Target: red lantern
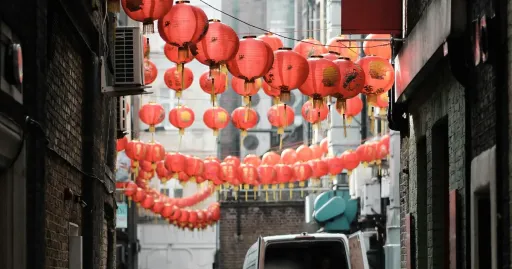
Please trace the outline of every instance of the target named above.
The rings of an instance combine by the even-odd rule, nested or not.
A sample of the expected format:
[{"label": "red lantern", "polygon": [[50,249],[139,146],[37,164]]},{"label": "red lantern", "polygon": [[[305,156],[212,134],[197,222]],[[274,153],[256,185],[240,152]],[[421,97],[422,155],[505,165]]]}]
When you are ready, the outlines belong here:
[{"label": "red lantern", "polygon": [[126,136],[122,137],[124,138],[117,139],[116,144],[116,148],[117,152],[119,152],[125,150],[126,147],[128,143],[128,137]]},{"label": "red lantern", "polygon": [[309,72],[306,81],[298,88],[303,94],[313,98],[314,107],[318,108],[324,104],[323,98],[326,97],[339,87],[340,79],[340,74],[338,66],[330,61],[322,58],[322,56],[313,56],[307,60],[309,65]]},{"label": "red lantern", "polygon": [[340,56],[340,54],[338,52],[334,51],[329,51],[328,53],[324,54],[322,54],[323,58],[328,60],[333,61],[337,60]]},{"label": "red lantern", "polygon": [[312,169],[312,178],[316,179],[320,179],[321,177],[326,175],[328,172],[328,167],[327,163],[323,160],[319,159],[314,159],[316,160],[311,160],[308,162]]},{"label": "red lantern", "polygon": [[302,145],[298,147],[296,151],[297,155],[297,160],[301,162],[306,162],[312,159],[313,157],[313,152],[309,146],[305,145]]},{"label": "red lantern", "polygon": [[330,177],[334,180],[338,174],[340,174],[343,170],[344,168],[343,159],[339,157],[334,156],[332,157],[328,157],[324,160],[327,162],[328,168],[328,174],[332,176]]},{"label": "red lantern", "polygon": [[286,186],[283,184],[287,183],[292,182],[294,178],[294,172],[293,168],[289,165],[282,164],[278,164],[274,166],[274,167],[276,171],[276,179],[279,184],[281,189],[282,189]]},{"label": "red lantern", "polygon": [[254,83],[247,83],[242,79],[235,77],[233,77],[231,81],[232,86],[234,91],[238,94],[244,97],[244,103],[249,104],[250,104],[250,100],[251,96],[256,95],[260,89],[261,88],[262,80],[261,78],[256,79],[255,78]]},{"label": "red lantern", "polygon": [[139,117],[143,123],[149,125],[149,131],[151,132],[155,132],[155,125],[162,123],[165,118],[165,110],[163,106],[154,102],[150,102],[147,104],[143,105],[139,111]]},{"label": "red lantern", "polygon": [[275,170],[273,165],[269,165],[265,164],[264,165],[260,165],[258,168],[258,172],[261,184],[265,185],[263,186],[264,190],[268,190],[269,188],[268,184],[269,185],[273,183],[275,179],[276,175],[276,170]]},{"label": "red lantern", "polygon": [[[301,110],[303,118],[308,122],[312,124],[316,125],[327,119],[329,112],[329,110],[327,106],[323,106],[316,108],[314,107],[313,102],[309,101],[308,101],[303,104],[302,109],[303,110]],[[316,127],[318,126],[313,126]]]},{"label": "red lantern", "polygon": [[214,136],[218,136],[219,130],[223,129],[228,126],[229,120],[229,115],[227,111],[223,108],[221,107],[213,107],[206,109],[204,114],[203,115],[203,120],[206,126],[214,131]]},{"label": "red lantern", "polygon": [[184,172],[179,172],[177,178],[179,182],[183,185],[189,181],[190,177]]},{"label": "red lantern", "polygon": [[271,125],[278,128],[277,134],[284,134],[284,128],[285,128],[293,124],[295,116],[293,109],[289,106],[285,104],[281,103],[281,104],[274,105],[268,110],[267,115],[268,120]]},{"label": "red lantern", "polygon": [[313,172],[312,168],[311,167],[308,163],[297,163],[293,165],[294,174],[295,178],[299,181],[299,186],[304,188],[305,184],[305,180],[306,181],[312,176]]},{"label": "red lantern", "polygon": [[[365,55],[370,56],[377,56],[382,58],[386,60],[390,60],[392,55],[391,42],[391,35],[387,34],[370,34],[366,36],[366,39],[363,44],[363,48]],[[387,39],[387,41],[372,41],[372,39]]]},{"label": "red lantern", "polygon": [[[152,163],[148,161],[144,160],[141,160],[139,164],[140,167],[142,171],[148,172],[152,172],[153,170]],[[149,152],[146,152],[146,156],[148,153]]]},{"label": "red lantern", "polygon": [[232,122],[235,127],[236,128],[241,130],[241,134],[242,136],[246,136],[247,134],[247,130],[253,128],[257,125],[258,121],[258,116],[257,112],[253,109],[248,107],[239,107],[234,110],[231,115]]},{"label": "red lantern", "polygon": [[263,155],[262,162],[262,164],[267,165],[275,165],[279,164],[281,160],[281,156],[275,152],[271,151],[269,151]]},{"label": "red lantern", "polygon": [[239,158],[235,156],[227,156],[224,160],[224,162],[228,163],[232,163],[233,164],[237,167],[239,167],[241,163]]},{"label": "red lantern", "polygon": [[242,39],[235,57],[227,63],[228,69],[233,76],[244,80],[246,84],[253,84],[256,79],[264,76],[269,71],[272,66],[274,59],[273,51],[269,45],[253,36],[247,36]]},{"label": "red lantern", "polygon": [[266,33],[257,37],[257,39],[259,39],[266,43],[270,46],[273,51],[275,51],[283,47],[283,43],[281,39],[277,36],[269,32]]},{"label": "red lantern", "polygon": [[137,189],[137,185],[133,182],[131,181],[127,183],[125,187],[124,194],[129,197],[133,196],[136,193]]},{"label": "red lantern", "polygon": [[250,164],[241,164],[238,171],[238,175],[239,175],[243,183],[245,184],[244,189],[248,190],[249,189],[249,185],[259,185],[257,168]]},{"label": "red lantern", "polygon": [[221,163],[222,176],[225,182],[226,182],[234,186],[238,186],[240,183],[238,179],[238,175],[237,170],[238,172],[238,166],[236,166],[232,163],[228,163],[225,162]]},{"label": "red lantern", "polygon": [[340,78],[341,78],[339,87],[330,95],[337,98],[336,107],[337,109],[341,109],[344,107],[346,100],[354,97],[361,93],[365,84],[365,75],[363,69],[357,64],[353,62],[348,58],[339,58],[333,62],[338,66],[340,73]]},{"label": "red lantern", "polygon": [[347,122],[350,124],[353,118],[354,117],[358,115],[362,110],[363,108],[363,104],[361,99],[357,96],[350,99],[346,100],[346,104],[345,109],[337,109],[338,113],[342,116],[344,114],[347,119]]},{"label": "red lantern", "polygon": [[153,194],[151,193],[146,193],[146,194],[145,198],[141,201],[141,206],[145,209],[151,209],[155,203]]},{"label": "red lantern", "polygon": [[385,145],[384,145],[379,141],[374,144],[374,148],[376,149],[375,158],[376,164],[380,165],[381,164],[381,160],[386,159],[387,155],[388,157],[389,152]]},{"label": "red lantern", "polygon": [[301,55],[306,59],[312,56],[319,55],[326,53],[327,53],[327,49],[323,46],[321,42],[315,39],[311,38],[307,38],[297,43],[293,50]]},{"label": "red lantern", "polygon": [[138,140],[133,140],[129,142],[128,143],[126,147],[125,152],[127,156],[128,157],[134,161],[134,167],[137,168],[138,166],[138,162],[144,159],[144,158],[146,154],[146,145],[142,142]]},{"label": "red lantern", "polygon": [[209,156],[204,159],[206,160],[211,160],[216,161],[220,163],[221,162],[217,157],[211,156]]},{"label": "red lantern", "polygon": [[194,78],[192,71],[188,68],[184,67],[182,76],[176,67],[172,67],[167,69],[164,75],[164,81],[168,88],[172,89],[172,90],[176,91],[176,97],[181,99],[182,91],[187,89],[191,86]]},{"label": "red lantern", "polygon": [[190,177],[189,180],[193,182],[196,181],[196,177],[198,177],[202,175],[204,171],[204,163],[200,158],[191,156],[186,157],[186,165],[185,170],[186,174]]},{"label": "red lantern", "polygon": [[160,143],[156,142],[151,142],[146,144],[146,147],[147,151],[144,159],[152,164],[152,170],[156,170],[156,163],[165,159],[165,149]]},{"label": "red lantern", "polygon": [[262,88],[265,94],[268,96],[273,98],[273,104],[278,104],[280,101],[280,95],[281,93],[279,89],[275,89],[271,87],[264,81],[262,81]]},{"label": "red lantern", "polygon": [[190,1],[177,1],[175,6],[158,21],[159,33],[163,40],[172,45],[178,47],[179,51],[179,59],[182,60],[189,57],[189,46],[197,43],[206,35],[209,26],[206,14],[202,9],[192,5],[190,5]]},{"label": "red lantern", "polygon": [[201,75],[199,83],[202,90],[207,93],[211,95],[211,101],[215,106],[216,96],[217,94],[221,94],[225,92],[228,79],[226,74],[218,70],[211,70],[205,72]]},{"label": "red lantern", "polygon": [[165,163],[165,167],[169,172],[173,173],[173,178],[178,178],[178,173],[183,172],[185,171],[186,161],[186,157],[183,155],[179,153],[167,153],[164,161]]},{"label": "red lantern", "polygon": [[209,21],[209,28],[204,38],[192,47],[192,51],[196,58],[199,62],[210,67],[210,69],[220,70],[220,66],[224,64],[235,57],[239,47],[239,41],[236,32],[229,26],[220,22],[220,20],[213,19]]},{"label": "red lantern", "polygon": [[262,161],[261,160],[259,156],[253,154],[249,154],[244,158],[243,163],[248,164],[250,164],[254,166],[255,167],[259,167]]},{"label": "red lantern", "polygon": [[141,188],[137,188],[135,193],[132,198],[133,201],[138,204],[144,200],[146,196],[146,192]]},{"label": "red lantern", "polygon": [[[209,207],[208,209],[212,214],[212,221],[217,222],[219,219],[220,221],[220,206],[212,206],[214,207]],[[216,205],[218,205],[217,203]]]},{"label": "red lantern", "polygon": [[154,33],[154,21],[164,17],[164,15],[170,11],[173,5],[173,1],[168,0],[164,1],[160,0],[121,0],[122,7],[127,16],[136,21],[143,23],[144,29],[144,33]]},{"label": "red lantern", "polygon": [[222,184],[222,171],[220,163],[216,160],[205,160],[204,163],[204,170],[203,177],[212,182],[214,183],[212,184],[218,185]]},{"label": "red lantern", "polygon": [[330,51],[334,51],[339,53],[342,57],[347,57],[353,61],[357,60],[359,56],[359,51],[358,47],[359,47],[358,43],[355,41],[346,41],[351,37],[347,35],[340,35],[340,36],[332,38],[328,43],[326,48]]},{"label": "red lantern", "polygon": [[156,80],[158,74],[158,70],[156,66],[152,61],[145,59],[144,62],[144,84],[147,85],[151,84],[152,83]]},{"label": "red lantern", "polygon": [[322,157],[323,153],[323,151],[321,147],[317,145],[311,145],[310,148],[312,151],[313,155],[313,159],[320,159]]},{"label": "red lantern", "polygon": [[274,61],[272,67],[264,77],[265,81],[274,89],[279,89],[282,100],[289,101],[291,90],[298,88],[305,82],[308,76],[309,66],[305,58],[298,53],[293,51],[289,48],[282,48],[275,52],[274,53]]},{"label": "red lantern", "polygon": [[380,141],[380,145],[381,144],[385,146],[388,153],[389,155],[390,143],[390,136],[391,135],[387,134],[383,136],[382,137]]},{"label": "red lantern", "polygon": [[324,154],[327,154],[329,151],[328,141],[328,137],[326,137],[322,139],[320,143],[320,146]]},{"label": "red lantern", "polygon": [[286,149],[282,151],[281,156],[281,163],[289,165],[292,165],[296,163],[297,159],[297,155],[295,150],[293,149]]},{"label": "red lantern", "polygon": [[164,46],[164,53],[168,60],[179,65],[182,64],[182,65],[190,62],[194,59],[194,55],[189,51],[186,55],[187,56],[180,59],[179,51],[178,47],[172,45],[168,43],[167,42]]},{"label": "red lantern", "polygon": [[175,127],[179,129],[180,136],[184,134],[184,129],[190,127],[193,123],[195,119],[195,115],[193,111],[188,107],[183,105],[177,105],[179,106],[175,107],[170,111],[169,116],[169,120],[171,124]]},{"label": "red lantern", "polygon": [[365,74],[365,85],[362,91],[362,93],[369,95],[378,95],[386,92],[390,90],[394,83],[394,77],[395,73],[392,65],[386,60],[382,58],[375,56],[366,56],[357,61],[357,64],[359,64],[363,70]]},{"label": "red lantern", "polygon": [[166,169],[165,164],[163,161],[161,161],[156,164],[156,170],[155,170],[158,177],[164,185],[169,179],[170,172]]},{"label": "red lantern", "polygon": [[366,167],[369,163],[373,163],[376,158],[376,149],[374,144],[372,143],[367,143],[360,145],[356,150],[356,152],[360,160],[363,164]]}]

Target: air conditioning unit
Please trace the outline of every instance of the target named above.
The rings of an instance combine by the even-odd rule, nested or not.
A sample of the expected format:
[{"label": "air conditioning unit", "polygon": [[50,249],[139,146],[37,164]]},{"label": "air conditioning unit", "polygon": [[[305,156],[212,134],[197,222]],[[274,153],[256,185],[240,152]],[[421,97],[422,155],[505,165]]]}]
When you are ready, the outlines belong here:
[{"label": "air conditioning unit", "polygon": [[139,27],[117,27],[116,29],[114,45],[113,70],[113,85],[108,87],[105,70],[106,61],[102,58],[101,61],[101,72],[102,92],[111,96],[121,96],[147,94],[144,90],[151,87],[144,85],[144,66],[143,43],[142,34]]}]

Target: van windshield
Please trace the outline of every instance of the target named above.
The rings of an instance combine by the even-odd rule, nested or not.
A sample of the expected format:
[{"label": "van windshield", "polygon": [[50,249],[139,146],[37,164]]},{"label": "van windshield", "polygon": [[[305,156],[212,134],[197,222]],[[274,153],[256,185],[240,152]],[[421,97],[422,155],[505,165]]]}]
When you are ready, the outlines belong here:
[{"label": "van windshield", "polygon": [[276,243],[270,243],[265,250],[265,269],[348,269],[347,255],[345,247],[342,241],[336,240],[315,240],[313,241],[299,241]]}]

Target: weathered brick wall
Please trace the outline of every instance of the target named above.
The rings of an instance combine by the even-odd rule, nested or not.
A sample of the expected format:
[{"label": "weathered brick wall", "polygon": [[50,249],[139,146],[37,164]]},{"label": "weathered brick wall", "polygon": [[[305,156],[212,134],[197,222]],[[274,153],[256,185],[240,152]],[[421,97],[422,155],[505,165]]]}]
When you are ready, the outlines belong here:
[{"label": "weathered brick wall", "polygon": [[[262,203],[255,202],[221,203],[221,209],[220,232],[220,269],[241,269],[244,261],[247,250],[255,243],[260,235],[263,236],[299,233],[304,231],[304,202],[298,202]],[[241,237],[237,237],[237,216],[239,213]]]},{"label": "weathered brick wall", "polygon": [[409,147],[409,137],[402,137],[400,144],[401,145],[400,158],[402,172],[400,172],[399,182],[400,204],[400,218],[401,232],[400,236],[401,252],[401,268],[407,268],[406,260],[407,250],[406,237],[407,237],[405,225],[406,216],[409,212],[409,166],[409,153],[408,155]]}]

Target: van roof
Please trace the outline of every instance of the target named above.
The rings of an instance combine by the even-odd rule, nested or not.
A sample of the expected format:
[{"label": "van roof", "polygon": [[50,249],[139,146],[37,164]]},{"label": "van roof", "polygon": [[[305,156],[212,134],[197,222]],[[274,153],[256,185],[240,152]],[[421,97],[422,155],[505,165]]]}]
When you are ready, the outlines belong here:
[{"label": "van roof", "polygon": [[276,235],[263,237],[264,241],[266,242],[275,241],[292,240],[297,238],[298,237],[313,237],[321,239],[332,239],[336,238],[348,241],[348,237],[344,234],[336,233],[314,233],[310,234],[306,233],[301,233],[303,234],[296,234],[280,235]]}]

